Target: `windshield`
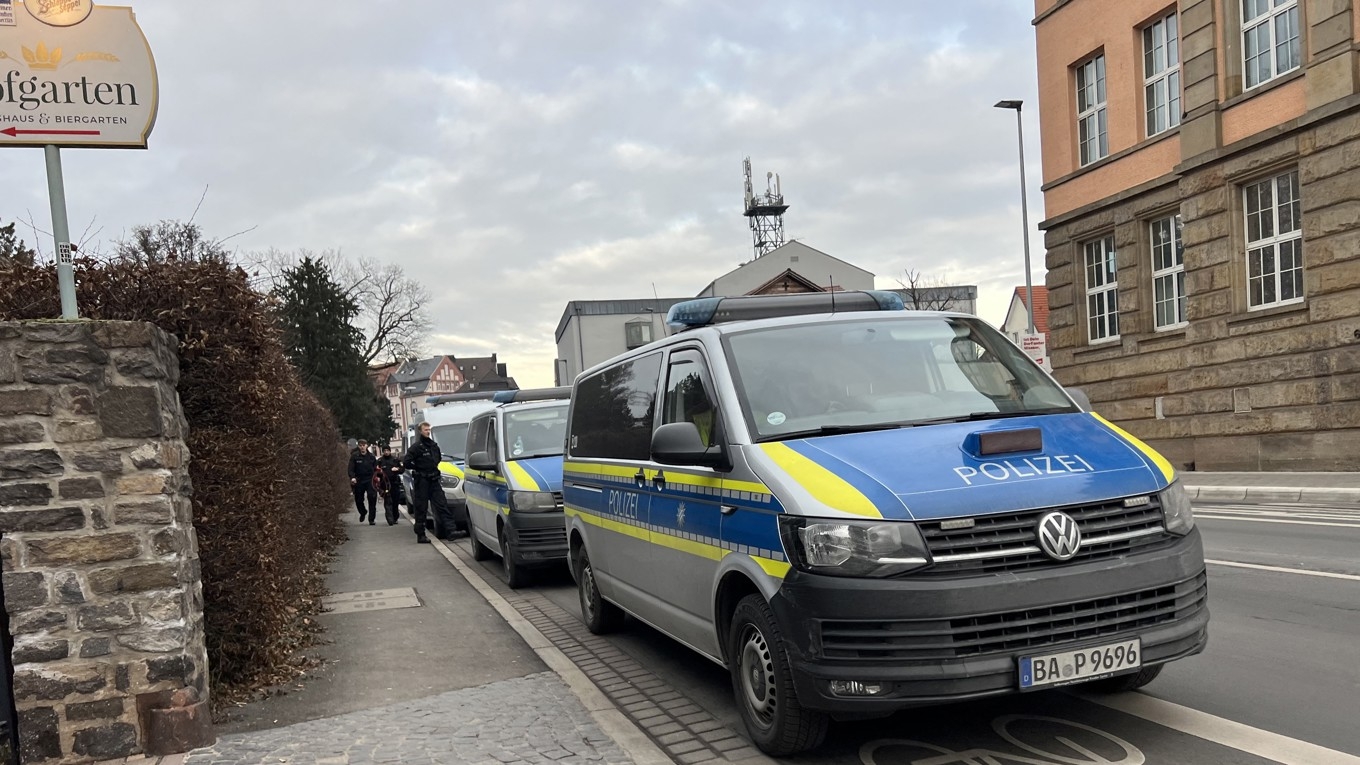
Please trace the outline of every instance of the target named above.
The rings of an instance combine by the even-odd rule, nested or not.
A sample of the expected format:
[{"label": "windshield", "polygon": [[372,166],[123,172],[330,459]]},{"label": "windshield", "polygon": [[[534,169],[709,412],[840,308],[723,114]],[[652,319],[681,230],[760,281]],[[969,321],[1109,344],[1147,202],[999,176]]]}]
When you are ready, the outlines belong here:
[{"label": "windshield", "polygon": [[925,424],[932,422],[1078,411],[1066,394],[1013,345],[981,320],[951,317],[894,317],[858,321],[792,325],[730,334],[723,339],[747,422],[756,441],[803,435]]},{"label": "windshield", "polygon": [[506,458],[511,460],[545,456],[555,456],[564,454],[568,402],[564,401],[559,405],[510,411],[505,413]]},{"label": "windshield", "polygon": [[461,462],[465,460],[465,452],[468,427],[468,423],[459,423],[455,424],[432,426],[431,431],[432,438],[438,443],[441,451],[446,458]]}]

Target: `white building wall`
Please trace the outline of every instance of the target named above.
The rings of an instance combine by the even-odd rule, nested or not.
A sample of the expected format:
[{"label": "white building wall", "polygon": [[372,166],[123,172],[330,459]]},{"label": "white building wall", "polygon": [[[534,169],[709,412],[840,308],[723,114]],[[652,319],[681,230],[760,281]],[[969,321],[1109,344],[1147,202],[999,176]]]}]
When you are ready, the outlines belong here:
[{"label": "white building wall", "polygon": [[575,315],[569,317],[557,347],[557,358],[566,361],[555,370],[555,379],[558,384],[569,385],[583,370],[628,351],[626,325],[634,320],[646,321],[652,326],[652,340],[659,339],[667,334],[664,315],[654,312],[632,315]]},{"label": "white building wall", "polygon": [[811,282],[824,287],[833,284],[847,290],[874,290],[874,274],[844,262],[798,242],[790,242],[720,277],[701,293],[699,297],[746,295],[787,270],[791,270]]}]

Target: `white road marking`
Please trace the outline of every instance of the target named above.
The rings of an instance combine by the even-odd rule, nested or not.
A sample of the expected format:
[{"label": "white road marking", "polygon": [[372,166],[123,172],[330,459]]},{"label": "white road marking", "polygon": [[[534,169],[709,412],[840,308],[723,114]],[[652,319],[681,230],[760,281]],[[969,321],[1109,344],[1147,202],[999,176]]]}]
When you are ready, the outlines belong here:
[{"label": "white road marking", "polygon": [[1216,520],[1301,525],[1337,527],[1360,528],[1360,523],[1340,523],[1274,518],[1266,518],[1237,516],[1215,515],[1196,512],[1195,516],[1197,520]]},{"label": "white road marking", "polygon": [[1079,698],[1209,741],[1286,765],[1360,765],[1360,757],[1260,729],[1136,692],[1104,695],[1073,693]]},{"label": "white road marking", "polygon": [[1287,573],[1347,580],[1360,581],[1360,575],[1345,574],[1302,569],[1288,568],[1256,564],[1206,559],[1206,563],[1217,565],[1266,571],[1281,573]]}]

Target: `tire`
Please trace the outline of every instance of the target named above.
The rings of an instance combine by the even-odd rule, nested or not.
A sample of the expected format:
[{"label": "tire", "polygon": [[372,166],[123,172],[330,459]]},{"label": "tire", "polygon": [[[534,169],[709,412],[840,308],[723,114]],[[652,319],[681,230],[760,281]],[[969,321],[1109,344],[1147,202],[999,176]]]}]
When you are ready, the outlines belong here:
[{"label": "tire", "polygon": [[591,564],[586,550],[583,546],[578,552],[575,571],[583,622],[593,634],[606,634],[617,630],[622,626],[624,619],[624,612],[615,605],[603,599],[598,589]]},{"label": "tire", "polygon": [[1096,692],[1107,693],[1116,693],[1136,690],[1152,682],[1162,671],[1164,664],[1142,667],[1138,672],[1107,678],[1086,683],[1085,686]]},{"label": "tire", "polygon": [[437,539],[444,540],[448,539],[451,534],[451,529],[447,521],[443,514],[439,513],[437,509],[432,508],[430,522],[433,534]]},{"label": "tire", "polygon": [[477,561],[484,561],[489,560],[495,556],[495,552],[480,541],[471,522],[469,517],[468,534],[471,542],[472,554],[473,559]]},{"label": "tire", "polygon": [[797,697],[783,638],[768,604],[758,593],[742,598],[734,611],[729,634],[728,662],[738,707],[752,742],[762,751],[772,756],[785,756],[813,749],[822,743],[828,730],[829,715],[802,707]]},{"label": "tire", "polygon": [[528,571],[516,561],[513,551],[508,542],[508,537],[502,529],[500,537],[500,550],[503,570],[507,586],[513,589],[518,589],[528,584]]}]

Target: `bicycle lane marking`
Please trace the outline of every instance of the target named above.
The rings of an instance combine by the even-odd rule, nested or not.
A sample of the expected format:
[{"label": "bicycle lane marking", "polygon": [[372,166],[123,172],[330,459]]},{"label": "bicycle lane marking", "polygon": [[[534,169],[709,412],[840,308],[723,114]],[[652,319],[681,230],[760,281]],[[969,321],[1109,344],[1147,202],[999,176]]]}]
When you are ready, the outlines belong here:
[{"label": "bicycle lane marking", "polygon": [[1360,765],[1360,757],[1264,730],[1140,693],[1100,695],[1072,692],[1073,697],[1145,720],[1211,742],[1287,765]]}]

